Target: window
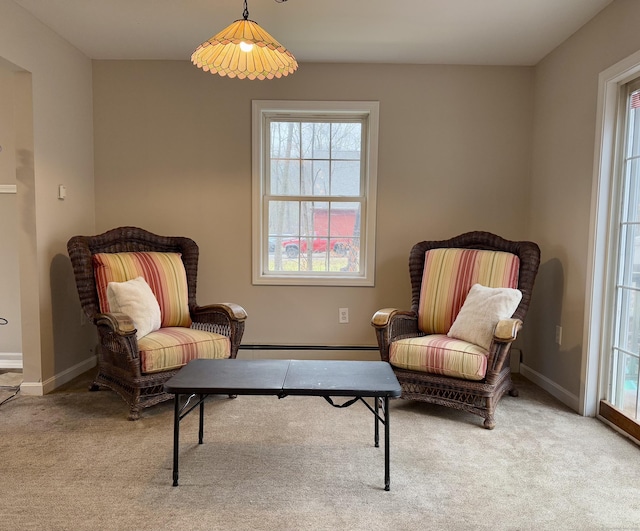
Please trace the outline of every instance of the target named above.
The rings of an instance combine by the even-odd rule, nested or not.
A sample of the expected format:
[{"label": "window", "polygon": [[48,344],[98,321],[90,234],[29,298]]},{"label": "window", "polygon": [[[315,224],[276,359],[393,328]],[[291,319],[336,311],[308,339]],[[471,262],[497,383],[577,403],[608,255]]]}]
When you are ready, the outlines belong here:
[{"label": "window", "polygon": [[599,78],[593,194],[585,320],[585,337],[586,351],[583,360],[581,379],[581,414],[594,415],[640,441],[640,377],[638,365],[640,358],[640,243],[640,126],[640,52],[636,52],[600,73]]},{"label": "window", "polygon": [[372,286],[374,282],[376,184],[377,168],[378,102],[321,102],[253,101],[253,284],[327,285]]},{"label": "window", "polygon": [[619,118],[624,131],[621,136],[619,161],[616,172],[619,185],[618,222],[614,229],[617,239],[615,258],[615,281],[612,286],[616,306],[611,314],[613,318],[613,333],[608,372],[608,401],[619,410],[635,421],[640,420],[640,404],[638,388],[640,383],[639,361],[640,357],[640,80],[625,86],[623,102]]}]

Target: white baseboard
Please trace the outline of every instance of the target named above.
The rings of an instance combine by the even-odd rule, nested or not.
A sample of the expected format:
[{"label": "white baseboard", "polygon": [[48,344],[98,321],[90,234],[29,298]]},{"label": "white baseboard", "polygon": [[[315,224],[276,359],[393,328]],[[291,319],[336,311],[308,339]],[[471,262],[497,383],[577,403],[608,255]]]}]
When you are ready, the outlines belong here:
[{"label": "white baseboard", "polygon": [[0,352],[0,369],[23,369],[23,358],[22,353],[14,353]]},{"label": "white baseboard", "polygon": [[520,367],[520,374],[540,387],[569,407],[579,413],[579,403],[580,401],[578,396],[570,392],[555,382],[543,375],[532,369],[521,362]]},{"label": "white baseboard", "polygon": [[346,350],[296,350],[240,349],[237,356],[238,359],[285,359],[336,360],[375,361],[380,361],[380,356],[377,350],[364,351]]},{"label": "white baseboard", "polygon": [[41,396],[50,392],[96,366],[97,362],[97,358],[95,355],[62,372],[55,375],[44,382],[23,382],[20,387],[22,395]]}]

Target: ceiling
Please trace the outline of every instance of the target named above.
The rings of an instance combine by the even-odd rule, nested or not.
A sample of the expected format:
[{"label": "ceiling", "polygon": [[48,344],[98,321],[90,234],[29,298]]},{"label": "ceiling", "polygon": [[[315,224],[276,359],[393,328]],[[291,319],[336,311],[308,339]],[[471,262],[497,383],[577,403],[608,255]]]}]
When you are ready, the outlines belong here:
[{"label": "ceiling", "polygon": [[[609,4],[613,0],[287,0],[248,0],[249,18],[257,22],[293,53],[299,62],[355,62],[488,65],[534,65]],[[187,60],[196,47],[235,20],[242,18],[243,0],[13,0],[92,59],[152,59]]]}]

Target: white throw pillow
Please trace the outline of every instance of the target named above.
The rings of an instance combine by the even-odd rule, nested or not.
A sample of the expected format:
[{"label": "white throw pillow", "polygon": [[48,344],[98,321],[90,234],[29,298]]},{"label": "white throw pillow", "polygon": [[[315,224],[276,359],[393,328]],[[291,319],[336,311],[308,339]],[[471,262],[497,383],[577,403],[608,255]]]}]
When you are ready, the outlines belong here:
[{"label": "white throw pillow", "polygon": [[140,339],[151,332],[159,329],[161,325],[161,314],[159,304],[147,282],[141,276],[125,282],[109,282],[107,288],[107,295],[110,311],[123,313],[129,316],[132,320],[134,325],[137,330],[136,337]]},{"label": "white throw pillow", "polygon": [[471,288],[460,311],[450,329],[447,336],[478,345],[488,350],[491,344],[495,328],[499,320],[510,318],[517,308],[522,298],[522,294],[518,289],[510,288],[491,288],[475,283]]}]

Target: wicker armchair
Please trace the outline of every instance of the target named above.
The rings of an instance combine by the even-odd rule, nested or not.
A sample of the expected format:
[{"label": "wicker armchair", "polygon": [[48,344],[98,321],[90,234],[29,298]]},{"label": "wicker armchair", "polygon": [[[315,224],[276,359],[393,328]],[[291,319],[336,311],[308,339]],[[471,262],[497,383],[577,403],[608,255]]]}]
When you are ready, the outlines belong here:
[{"label": "wicker armchair", "polygon": [[[214,356],[235,358],[243,335],[247,315],[243,308],[233,303],[222,303],[199,307],[196,301],[197,272],[199,252],[197,244],[189,238],[160,236],[135,227],[120,227],[96,236],[75,236],[70,239],[67,246],[73,268],[81,305],[88,318],[97,328],[99,339],[97,355],[99,368],[90,390],[96,391],[101,387],[109,388],[118,393],[129,406],[129,420],[138,420],[142,408],[151,406],[174,397],[164,392],[163,384],[181,368],[175,365],[167,370],[155,367],[151,370],[145,370],[140,361],[144,352],[140,351],[137,336],[132,319],[123,313],[103,312],[99,282],[94,271],[95,260],[107,253],[141,253],[145,258],[159,252],[164,256],[173,256],[180,271],[184,297],[184,313],[191,326],[170,329],[178,336],[198,335],[198,339],[224,344]],[[212,357],[199,345],[187,348],[177,354],[181,364],[188,362],[190,357]],[[123,255],[105,255],[113,259]],[[155,333],[169,330],[162,328]],[[181,345],[172,348],[180,350]],[[184,273],[179,261],[184,265]]]},{"label": "wicker armchair", "polygon": [[[484,417],[484,428],[493,429],[495,425],[494,411],[504,392],[517,396],[510,374],[509,352],[527,312],[540,260],[540,249],[535,243],[524,241],[509,241],[488,232],[469,232],[445,241],[426,241],[416,244],[411,250],[409,264],[412,293],[411,311],[388,308],[375,312],[371,323],[375,330],[382,360],[390,362],[402,386],[402,398],[428,402],[463,410]],[[469,269],[461,268],[452,275],[451,284],[440,292],[441,298],[453,297],[453,292],[462,292],[456,307],[449,308],[450,315],[442,330],[424,330],[421,312],[425,312],[429,302],[424,300],[425,292],[433,293],[436,278],[451,273],[446,270],[452,263],[450,258],[441,262],[442,268],[435,277],[427,277],[424,264],[435,257],[432,250],[449,249],[453,251],[435,251],[461,254],[469,250],[511,253],[499,255],[512,259],[511,289],[516,288],[522,293],[522,297],[510,319],[500,318],[493,332],[493,339],[489,331],[487,338],[488,348],[475,357],[485,366],[471,379],[467,376],[447,374],[442,368],[451,348],[472,349],[474,345],[451,346],[448,334],[474,282],[488,286],[492,283],[482,281],[482,273],[474,272],[475,277],[463,285],[461,270],[470,275]],[[397,354],[408,340],[418,343],[418,351],[427,342],[436,337],[436,333],[440,334],[437,341],[418,354],[420,367],[397,366]],[[459,367],[468,362],[459,358],[448,364]],[[493,287],[505,286],[493,280]],[[431,283],[431,292],[425,286]]]}]

